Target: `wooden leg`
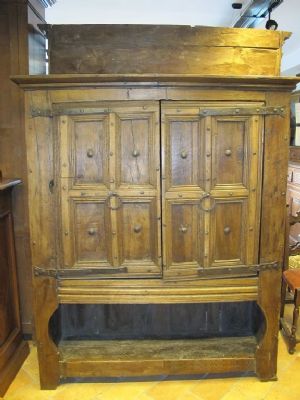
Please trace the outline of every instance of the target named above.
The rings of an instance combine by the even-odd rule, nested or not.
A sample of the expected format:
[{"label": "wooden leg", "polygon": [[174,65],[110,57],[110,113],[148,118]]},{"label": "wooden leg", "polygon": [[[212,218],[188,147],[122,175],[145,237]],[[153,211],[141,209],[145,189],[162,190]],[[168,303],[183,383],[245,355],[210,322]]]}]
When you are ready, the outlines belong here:
[{"label": "wooden leg", "polygon": [[57,347],[49,336],[49,320],[58,307],[58,303],[56,289],[56,279],[54,278],[41,276],[35,278],[34,284],[35,302],[35,331],[37,343],[41,389],[56,389],[59,382],[59,360]]},{"label": "wooden leg", "polygon": [[281,281],[281,270],[266,270],[259,273],[259,284],[258,303],[265,317],[265,329],[259,342],[256,354],[256,372],[259,379],[263,381],[276,380],[277,366],[278,338],[280,306],[280,299],[281,295],[280,291]]},{"label": "wooden leg", "polygon": [[293,354],[295,350],[296,344],[296,337],[297,325],[299,316],[300,296],[299,290],[295,290],[294,299],[294,307],[292,324],[291,329],[291,335],[289,336],[288,343],[288,349],[290,354]]},{"label": "wooden leg", "polygon": [[284,316],[284,312],[286,296],[287,286],[286,282],[283,280],[282,279],[281,296],[281,304],[280,317],[283,318]]}]

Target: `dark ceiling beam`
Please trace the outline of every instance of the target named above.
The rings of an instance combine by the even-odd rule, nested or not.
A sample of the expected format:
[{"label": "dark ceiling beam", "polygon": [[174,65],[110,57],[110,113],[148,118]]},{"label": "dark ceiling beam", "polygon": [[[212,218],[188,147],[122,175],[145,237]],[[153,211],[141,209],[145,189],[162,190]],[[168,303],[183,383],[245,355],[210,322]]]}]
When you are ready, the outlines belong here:
[{"label": "dark ceiling beam", "polygon": [[237,21],[234,22],[233,27],[248,28],[253,28],[261,23],[262,19],[264,19],[268,14],[270,8],[273,9],[280,5],[284,0],[253,0],[242,12]]}]

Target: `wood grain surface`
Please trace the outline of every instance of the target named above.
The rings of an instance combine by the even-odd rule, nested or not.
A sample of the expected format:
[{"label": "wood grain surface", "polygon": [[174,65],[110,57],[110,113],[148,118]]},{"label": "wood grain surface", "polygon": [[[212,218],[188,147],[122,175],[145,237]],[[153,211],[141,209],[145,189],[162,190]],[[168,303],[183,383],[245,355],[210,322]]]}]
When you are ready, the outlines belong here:
[{"label": "wood grain surface", "polygon": [[49,64],[51,73],[174,73],[194,73],[226,75],[280,75],[281,43],[290,35],[285,32],[263,32],[256,30],[221,28],[180,26],[140,25],[48,25],[46,29],[48,34],[49,44]]}]

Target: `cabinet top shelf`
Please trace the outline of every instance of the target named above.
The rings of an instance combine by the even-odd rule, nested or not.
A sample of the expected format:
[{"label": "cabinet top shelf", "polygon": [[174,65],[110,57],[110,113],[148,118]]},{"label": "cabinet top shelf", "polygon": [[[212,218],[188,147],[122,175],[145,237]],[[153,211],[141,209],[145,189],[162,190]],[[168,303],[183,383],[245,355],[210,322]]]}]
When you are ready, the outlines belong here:
[{"label": "cabinet top shelf", "polygon": [[292,90],[299,81],[300,83],[300,77],[292,77],[256,76],[225,76],[209,75],[187,74],[52,74],[48,75],[21,75],[11,76],[11,80],[22,87],[30,89],[36,89],[54,86],[58,86],[62,87],[67,86],[87,86],[118,85],[126,86],[131,84],[138,85],[164,86],[177,85],[217,86],[221,85],[225,87],[236,86],[250,86],[260,87],[280,86],[287,90]]}]

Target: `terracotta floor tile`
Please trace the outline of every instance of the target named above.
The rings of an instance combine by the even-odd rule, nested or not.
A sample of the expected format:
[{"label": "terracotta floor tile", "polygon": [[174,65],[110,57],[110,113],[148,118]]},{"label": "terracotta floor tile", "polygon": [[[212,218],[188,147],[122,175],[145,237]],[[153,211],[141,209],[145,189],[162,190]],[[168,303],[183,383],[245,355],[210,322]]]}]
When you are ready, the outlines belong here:
[{"label": "terracotta floor tile", "polygon": [[282,387],[278,387],[271,390],[270,391],[264,399],[265,400],[299,400],[300,396],[300,394],[298,393],[292,393],[288,392],[284,389]]},{"label": "terracotta floor tile", "polygon": [[148,394],[143,393],[137,397],[136,398],[135,400],[152,400],[152,398],[147,395]]},{"label": "terracotta floor tile", "polygon": [[110,388],[105,385],[107,384],[99,383],[72,383],[66,384],[60,386],[53,394],[51,400],[94,400],[97,396],[101,395]]},{"label": "terracotta floor tile", "polygon": [[205,400],[218,400],[234,387],[239,381],[239,378],[232,378],[227,377],[220,379],[204,379],[198,382],[196,386],[191,390],[192,393],[197,395],[201,397]]},{"label": "terracotta floor tile", "polygon": [[295,356],[294,360],[287,369],[280,374],[279,375],[279,379],[274,386],[277,390],[280,387],[292,393],[298,394],[298,399],[300,399],[300,358],[296,357]]},{"label": "terracotta floor tile", "polygon": [[191,392],[191,390],[198,382],[193,380],[171,381],[163,381],[155,384],[151,389],[147,391],[147,395],[156,400],[177,400],[183,398],[186,393]]},{"label": "terracotta floor tile", "polygon": [[182,395],[183,396],[178,397],[178,399],[176,400],[204,400],[203,398],[191,392],[187,392]]},{"label": "terracotta floor tile", "polygon": [[[234,387],[223,396],[218,398],[220,399],[218,400],[249,400],[249,397],[248,397],[238,390],[238,389]],[[251,397],[253,398],[250,400],[260,400],[260,398]]]},{"label": "terracotta floor tile", "polygon": [[22,387],[15,391],[11,393],[10,391],[6,393],[5,397],[3,398],[6,400],[52,400],[52,398],[55,392],[46,390],[41,391],[38,386],[36,386],[33,384],[29,384],[29,385]]},{"label": "terracotta floor tile", "polygon": [[18,372],[18,373],[16,377],[10,386],[4,398],[4,399],[8,399],[16,392],[25,387],[29,385],[33,386],[34,383],[32,379],[23,368]]},{"label": "terracotta floor tile", "polygon": [[147,394],[148,392],[157,382],[122,382],[111,384],[110,388],[104,392],[104,393],[100,398],[104,400],[132,400],[137,398],[143,394]]},{"label": "terracotta floor tile", "polygon": [[247,399],[252,400],[257,400],[264,399],[265,397],[274,386],[275,382],[261,382],[255,377],[251,378],[244,378],[239,381],[235,387],[235,389],[242,393]]}]

